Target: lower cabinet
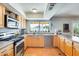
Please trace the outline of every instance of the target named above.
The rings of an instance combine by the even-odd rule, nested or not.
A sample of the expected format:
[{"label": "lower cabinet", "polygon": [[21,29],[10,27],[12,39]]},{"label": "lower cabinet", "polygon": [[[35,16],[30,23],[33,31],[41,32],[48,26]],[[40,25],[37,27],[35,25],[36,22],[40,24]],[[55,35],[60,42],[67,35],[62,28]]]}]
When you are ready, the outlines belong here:
[{"label": "lower cabinet", "polygon": [[0,50],[0,56],[13,56],[14,55],[13,52],[13,44],[11,44],[7,46]]},{"label": "lower cabinet", "polygon": [[60,42],[60,38],[56,35],[54,35],[53,38],[53,45],[54,47],[58,47],[59,49]]},{"label": "lower cabinet", "polygon": [[6,49],[4,48],[0,50],[0,56],[7,56]]},{"label": "lower cabinet", "polygon": [[65,39],[62,37],[60,37],[60,49],[64,54],[65,52],[64,53],[65,50]]},{"label": "lower cabinet", "polygon": [[35,36],[37,37],[33,36],[27,36],[27,38],[23,40],[25,40],[25,46],[30,47],[44,47],[44,37],[42,36]]},{"label": "lower cabinet", "polygon": [[73,56],[79,56],[79,43],[75,42],[73,42]]},{"label": "lower cabinet", "polygon": [[[73,54],[73,49],[72,46],[73,48],[72,41],[72,40],[67,39],[60,35],[54,35],[53,40],[53,46],[58,48],[67,56],[72,56]],[[77,51],[77,53],[78,53],[78,52]]]},{"label": "lower cabinet", "polygon": [[27,43],[27,35],[24,35],[24,51],[26,51],[27,45],[28,41]]},{"label": "lower cabinet", "polygon": [[72,49],[73,45],[72,47],[72,41],[67,39],[65,39],[65,55],[70,56],[72,56]]}]

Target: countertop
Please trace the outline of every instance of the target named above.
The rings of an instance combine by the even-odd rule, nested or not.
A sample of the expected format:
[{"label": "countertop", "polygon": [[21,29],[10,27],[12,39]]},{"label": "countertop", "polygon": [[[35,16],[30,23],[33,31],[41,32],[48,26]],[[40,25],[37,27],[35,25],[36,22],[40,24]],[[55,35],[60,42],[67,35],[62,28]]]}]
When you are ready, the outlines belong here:
[{"label": "countertop", "polygon": [[70,35],[68,34],[60,34],[62,35],[57,35],[64,38],[65,39],[72,40],[70,41],[75,42],[79,43],[79,37]]},{"label": "countertop", "polygon": [[71,35],[67,35],[63,34],[58,36],[63,37],[65,38],[63,39],[67,39],[72,41],[72,36]]},{"label": "countertop", "polygon": [[[4,48],[10,44],[12,44],[14,42],[13,39],[18,39],[14,37],[15,38],[9,38],[12,40],[6,41],[0,41],[0,49]],[[22,37],[24,37],[25,33],[24,35],[19,35],[18,37],[24,36]]]},{"label": "countertop", "polygon": [[9,45],[13,43],[15,41],[0,41],[0,49],[2,49]]}]

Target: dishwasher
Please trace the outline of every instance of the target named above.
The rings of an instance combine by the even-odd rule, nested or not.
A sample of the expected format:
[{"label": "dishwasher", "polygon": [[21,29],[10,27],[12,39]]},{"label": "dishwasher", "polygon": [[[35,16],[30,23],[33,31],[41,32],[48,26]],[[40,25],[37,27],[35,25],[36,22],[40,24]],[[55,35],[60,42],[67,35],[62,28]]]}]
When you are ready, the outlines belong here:
[{"label": "dishwasher", "polygon": [[53,36],[51,35],[46,35],[44,36],[45,40],[44,38],[45,45],[44,43],[45,47],[46,48],[52,48],[53,46]]}]

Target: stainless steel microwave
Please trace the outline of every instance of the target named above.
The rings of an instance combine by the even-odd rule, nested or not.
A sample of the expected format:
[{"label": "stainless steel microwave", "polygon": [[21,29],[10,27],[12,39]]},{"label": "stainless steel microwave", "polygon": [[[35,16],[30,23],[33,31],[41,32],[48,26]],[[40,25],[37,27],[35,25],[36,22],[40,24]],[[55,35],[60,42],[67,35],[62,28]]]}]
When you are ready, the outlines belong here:
[{"label": "stainless steel microwave", "polygon": [[19,24],[17,20],[6,15],[5,16],[5,27],[10,28],[18,28],[19,26]]}]

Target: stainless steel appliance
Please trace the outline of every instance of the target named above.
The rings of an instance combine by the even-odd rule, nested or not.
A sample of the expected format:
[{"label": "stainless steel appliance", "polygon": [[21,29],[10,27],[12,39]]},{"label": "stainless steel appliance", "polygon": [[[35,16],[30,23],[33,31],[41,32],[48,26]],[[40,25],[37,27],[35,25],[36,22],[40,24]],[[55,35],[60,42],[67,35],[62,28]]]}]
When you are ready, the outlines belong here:
[{"label": "stainless steel appliance", "polygon": [[14,52],[15,56],[22,56],[24,53],[24,42],[23,38],[17,38],[14,42],[14,46],[15,54]]},{"label": "stainless steel appliance", "polygon": [[5,25],[4,23],[5,27],[10,28],[18,28],[19,26],[19,24],[17,20],[9,16],[5,15],[5,19],[4,17],[5,21]]},{"label": "stainless steel appliance", "polygon": [[15,37],[14,34],[10,33],[12,34],[8,34],[6,35],[5,33],[1,33],[0,36],[0,41],[6,41],[4,42],[9,41],[14,41],[13,45],[14,43],[14,55],[17,56],[22,56],[24,53],[24,39],[23,41],[24,37],[22,36]]}]

